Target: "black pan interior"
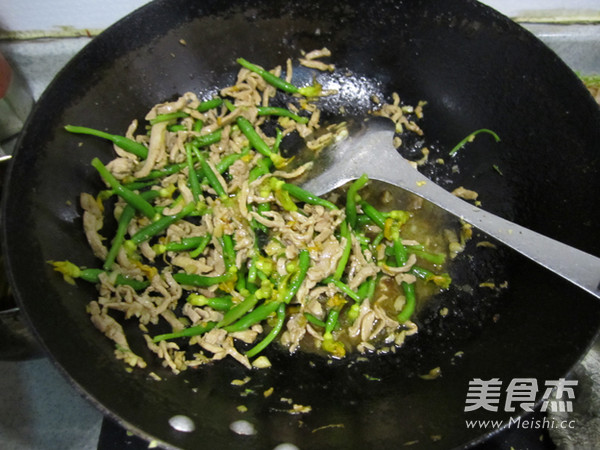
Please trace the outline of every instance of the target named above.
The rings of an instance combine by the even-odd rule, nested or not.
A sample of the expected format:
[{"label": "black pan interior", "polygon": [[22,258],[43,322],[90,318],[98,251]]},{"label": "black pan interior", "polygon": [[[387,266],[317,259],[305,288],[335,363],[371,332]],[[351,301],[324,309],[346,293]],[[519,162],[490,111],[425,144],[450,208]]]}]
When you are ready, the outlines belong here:
[{"label": "black pan interior", "polygon": [[[425,99],[424,139],[406,139],[405,156],[417,156],[423,144],[432,149],[431,161],[443,156],[447,165],[428,164],[422,170],[449,189],[462,185],[478,191],[485,209],[591,253],[600,255],[599,226],[600,150],[600,112],[580,82],[555,55],[523,29],[488,8],[470,1],[279,2],[158,0],[113,26],[87,46],[60,74],[38,102],[18,146],[4,193],[4,249],[14,292],[29,321],[53,359],[78,388],[108,414],[141,435],[176,447],[271,448],[286,441],[302,448],[396,448],[408,442],[415,448],[451,448],[479,441],[486,431],[466,428],[465,419],[487,417],[463,412],[469,380],[474,378],[510,380],[515,377],[543,380],[563,377],[586,350],[597,329],[600,310],[593,298],[507,249],[492,250],[474,246],[486,236],[477,236],[451,268],[456,287],[440,296],[420,313],[421,331],[411,344],[395,354],[328,364],[318,358],[270,352],[273,369],[249,373],[229,361],[173,376],[160,367],[151,367],[163,380],[153,381],[145,370],[128,372],[113,357],[111,344],[90,325],[84,306],[95,294],[92,286],[65,284],[45,261],[67,259],[89,266],[96,265],[83,236],[77,198],[81,191],[95,192],[100,186],[89,162],[95,155],[109,160],[111,148],[101,141],[70,135],[61,129],[66,124],[81,124],[122,134],[133,117],[141,119],[152,105],[191,91],[206,98],[233,79],[240,55],[268,68],[285,62],[286,57],[325,46],[332,50],[338,71],[322,81],[341,84],[340,95],[322,106],[330,115],[339,117],[339,106],[344,106],[348,116],[360,116],[370,108],[372,93],[388,99],[395,90],[408,105]],[[447,150],[479,127],[492,129],[502,138],[498,144],[482,135],[451,160]],[[183,433],[171,429],[168,419],[177,413],[189,416],[196,424],[195,432]],[[237,436],[228,425],[239,418],[253,423],[258,433],[252,436]],[[477,286],[490,278],[508,282],[508,289],[493,291]],[[289,415],[290,406],[283,398],[313,408],[309,414]],[[439,365],[443,376],[431,382],[418,377]],[[238,388],[229,383],[249,375],[252,380]],[[299,70],[296,80],[305,81],[313,75]],[[444,319],[437,312],[446,305],[450,313]],[[507,419],[507,413],[497,412],[488,418]],[[275,394],[265,399],[263,392],[272,386]]]}]

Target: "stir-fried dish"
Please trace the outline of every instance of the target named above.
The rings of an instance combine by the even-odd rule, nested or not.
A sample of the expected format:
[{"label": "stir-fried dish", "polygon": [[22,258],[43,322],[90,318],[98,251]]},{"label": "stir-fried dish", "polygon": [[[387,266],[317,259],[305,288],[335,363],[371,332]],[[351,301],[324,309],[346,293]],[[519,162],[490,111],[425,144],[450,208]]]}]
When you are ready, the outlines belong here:
[{"label": "stir-fried dish", "polygon": [[[105,191],[80,194],[84,231],[94,255],[99,259],[98,268],[79,267],[74,260],[50,262],[71,284],[77,278],[96,284],[99,296],[86,307],[94,325],[115,343],[115,355],[130,365],[144,367],[148,363],[130,347],[122,323],[136,320],[149,348],[174,372],[230,356],[246,367],[268,365],[262,353],[270,345],[342,358],[352,352],[392,351],[418,330],[413,318],[420,294],[419,283],[436,290],[447,288],[451,278],[443,271],[446,253],[426,231],[419,235],[419,211],[386,208],[386,191],[368,193],[371,183],[366,175],[331,196],[318,197],[294,184],[295,179],[310,169],[311,163],[295,166],[292,157],[280,151],[280,144],[290,135],[299,136],[311,153],[347,136],[346,123],[320,123],[319,98],[336,92],[327,92],[317,82],[302,88],[292,84],[293,64],[289,59],[284,72],[280,66],[270,71],[239,58],[240,69],[235,83],[205,101],[188,92],[175,101],[154,105],[141,125],[134,121],[123,137],[80,126],[66,126],[71,133],[90,134],[112,141],[117,156],[106,164],[96,157],[91,163],[106,185]],[[422,115],[422,104],[406,107],[395,93],[390,104],[374,99],[373,114],[393,119],[398,132],[422,133],[415,121]],[[317,71],[335,69],[320,59],[329,56],[327,48],[302,55],[299,63]],[[426,236],[422,241],[411,236]]]}]

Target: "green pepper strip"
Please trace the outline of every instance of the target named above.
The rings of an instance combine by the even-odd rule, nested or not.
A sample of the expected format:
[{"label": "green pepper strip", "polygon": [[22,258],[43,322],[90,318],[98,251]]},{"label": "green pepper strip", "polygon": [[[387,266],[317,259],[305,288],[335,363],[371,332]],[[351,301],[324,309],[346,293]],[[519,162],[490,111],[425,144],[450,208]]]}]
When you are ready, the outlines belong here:
[{"label": "green pepper strip", "polygon": [[232,308],[225,314],[223,318],[218,324],[219,327],[225,327],[229,325],[237,320],[253,308],[259,300],[253,295],[249,295],[251,296],[246,297],[243,301]]},{"label": "green pepper strip", "polygon": [[359,302],[363,299],[346,284],[338,280],[337,280],[330,276],[322,280],[322,282],[327,283],[332,283],[345,294],[357,302]]},{"label": "green pepper strip", "polygon": [[[129,224],[135,215],[135,209],[130,205],[126,205],[123,209],[119,218],[116,232],[111,244],[111,247],[103,264],[103,268],[110,271],[126,235]],[[150,190],[142,193],[140,195],[147,200],[151,200],[159,195],[159,191],[155,190]]]},{"label": "green pepper strip", "polygon": [[246,315],[232,324],[223,328],[230,333],[246,330],[255,324],[260,322],[265,319],[279,308],[282,302],[278,301],[273,301],[262,304]]},{"label": "green pepper strip", "polygon": [[334,274],[333,279],[340,280],[345,270],[352,248],[352,242],[351,231],[345,219],[341,224],[341,236],[346,240],[342,255],[339,261]]},{"label": "green pepper strip", "polygon": [[235,274],[231,273],[226,273],[222,275],[214,276],[205,276],[194,274],[180,273],[176,273],[172,276],[177,282],[183,285],[198,287],[207,287],[215,285],[222,283],[231,281],[235,278]]},{"label": "green pepper strip", "polygon": [[215,97],[215,98],[208,100],[204,101],[197,107],[197,111],[202,112],[202,113],[215,108],[219,107],[223,103],[223,99],[219,97]]},{"label": "green pepper strip", "polygon": [[346,201],[346,219],[348,223],[353,230],[356,230],[357,222],[357,216],[356,199],[358,192],[369,180],[367,174],[363,174],[363,175],[353,182],[349,189],[348,189]]},{"label": "green pepper strip", "polygon": [[283,327],[285,320],[286,315],[285,310],[286,305],[282,303],[277,307],[276,314],[277,320],[275,325],[269,332],[262,341],[257,344],[252,348],[246,352],[246,356],[251,357],[255,356],[267,347],[277,336],[281,331]]},{"label": "green pepper strip", "polygon": [[287,82],[264,69],[256,65],[251,63],[243,58],[239,58],[235,61],[244,67],[249,70],[256,73],[262,77],[268,83],[277,88],[285,92],[293,94],[299,92],[299,88],[292,84]]},{"label": "green pepper strip", "polygon": [[264,106],[262,107],[258,107],[258,115],[261,116],[272,116],[272,115],[290,118],[295,121],[302,124],[306,124],[309,120],[309,118],[300,116],[287,109],[279,107],[268,107]]},{"label": "green pepper strip", "polygon": [[[126,277],[120,274],[115,278],[115,285],[126,285],[131,287],[137,291],[144,289],[149,286],[150,283],[147,281],[142,281]],[[86,269],[81,269],[79,276],[79,278],[85,281],[92,283],[100,283],[99,275],[103,273],[107,273],[107,271],[102,269],[88,268]]]},{"label": "green pepper strip", "polygon": [[111,134],[98,130],[86,127],[67,125],[64,127],[68,132],[79,134],[86,134],[109,140],[122,149],[137,156],[142,159],[146,159],[148,154],[148,148],[144,145],[128,138],[122,136]]},{"label": "green pepper strip", "polygon": [[328,209],[339,209],[336,205],[301,188],[295,185],[287,183],[285,183],[280,187],[287,191],[299,201],[311,204],[316,205],[322,206]]},{"label": "green pepper strip", "polygon": [[289,303],[297,293],[301,285],[305,278],[310,265],[310,255],[309,251],[304,249],[300,251],[299,256],[298,268],[298,272],[294,276],[291,282],[287,291],[279,298],[285,303]]},{"label": "green pepper strip", "polygon": [[192,293],[187,297],[186,302],[194,306],[202,307],[203,306],[208,306],[215,310],[222,311],[226,311],[230,310],[233,305],[232,298],[231,296],[207,297],[203,295]]},{"label": "green pepper strip", "polygon": [[216,322],[207,322],[206,324],[198,325],[181,330],[176,332],[157,335],[151,340],[155,343],[166,340],[184,337],[191,337],[201,335],[211,330],[216,326]]},{"label": "green pepper strip", "polygon": [[131,242],[137,245],[150,239],[167,228],[172,224],[182,219],[190,214],[195,209],[196,205],[193,203],[189,203],[177,214],[169,216],[164,216],[152,223],[142,228],[131,237]]},{"label": "green pepper strip", "polygon": [[326,323],[321,320],[312,314],[310,313],[306,313],[305,311],[304,315],[309,322],[317,326],[324,328],[326,327]]},{"label": "green pepper strip", "polygon": [[194,168],[193,153],[193,146],[189,143],[184,146],[185,147],[187,162],[189,183],[191,188],[193,198],[196,203],[199,201],[201,193],[201,188],[197,173]]},{"label": "green pepper strip", "polygon": [[150,124],[153,125],[160,122],[169,121],[174,119],[190,117],[188,116],[190,115],[182,111],[176,111],[176,112],[161,114],[158,115],[154,118],[149,121]]},{"label": "green pepper strip", "polygon": [[120,196],[125,201],[133,207],[152,220],[156,217],[156,212],[153,206],[149,203],[140,195],[128,189],[120,184],[120,183],[110,172],[98,158],[94,158],[91,163],[93,167],[97,170],[103,179],[110,185],[114,192]]},{"label": "green pepper strip", "polygon": [[227,192],[226,192],[224,187],[221,184],[215,173],[211,167],[208,163],[205,156],[203,154],[196,150],[196,155],[201,164],[202,169],[206,178],[211,186],[217,194],[222,200],[228,198]]}]

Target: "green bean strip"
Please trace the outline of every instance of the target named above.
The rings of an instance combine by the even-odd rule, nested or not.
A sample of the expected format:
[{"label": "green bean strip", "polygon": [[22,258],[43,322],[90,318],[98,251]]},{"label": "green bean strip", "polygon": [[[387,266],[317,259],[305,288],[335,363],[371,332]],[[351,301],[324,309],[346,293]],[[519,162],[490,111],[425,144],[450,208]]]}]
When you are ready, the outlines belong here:
[{"label": "green bean strip", "polygon": [[126,137],[107,133],[102,131],[86,127],[67,125],[64,128],[69,132],[79,134],[83,134],[90,135],[109,140],[122,149],[137,156],[142,159],[146,159],[148,154],[148,148],[144,145]]},{"label": "green bean strip", "polygon": [[445,289],[449,288],[452,280],[448,273],[437,274],[419,266],[414,265],[412,268],[411,273],[420,278],[426,281],[430,281],[432,282],[441,288]]},{"label": "green bean strip", "polygon": [[402,282],[403,287],[405,294],[406,302],[402,310],[397,317],[398,322],[403,323],[410,319],[415,310],[416,304],[416,300],[414,287],[414,283],[410,284]]},{"label": "green bean strip", "polygon": [[331,334],[335,328],[338,322],[340,311],[337,309],[333,308],[329,311],[325,324],[325,335],[331,335]]},{"label": "green bean strip", "polygon": [[253,357],[265,349],[277,336],[281,331],[283,327],[285,320],[286,315],[285,310],[286,305],[283,303],[277,307],[276,314],[277,320],[275,325],[269,332],[262,341],[257,344],[252,348],[246,352],[246,357]]},{"label": "green bean strip", "polygon": [[187,297],[186,302],[194,306],[202,307],[203,306],[208,306],[215,310],[222,311],[226,311],[230,310],[233,305],[232,297],[230,296],[209,297],[199,294],[192,293]]},{"label": "green bean strip", "polygon": [[[96,284],[100,282],[99,276],[104,273],[110,275],[110,273],[104,269],[90,268],[80,268],[69,261],[49,261],[49,263],[53,265],[54,270],[62,274],[66,281],[73,282],[73,278],[79,278],[85,281]],[[148,281],[137,280],[118,274],[115,280],[115,285],[126,285],[130,286],[136,290],[140,290],[144,289],[149,285]]]},{"label": "green bean strip", "polygon": [[187,127],[185,125],[181,124],[173,124],[167,126],[167,130],[171,132],[186,131],[187,131]]},{"label": "green bean strip", "polygon": [[456,145],[448,154],[452,156],[459,150],[468,142],[472,141],[475,137],[477,135],[481,133],[487,133],[493,136],[496,142],[499,142],[500,140],[499,136],[491,130],[483,128],[475,131],[469,134]]},{"label": "green bean strip", "polygon": [[202,241],[198,244],[197,248],[189,253],[190,258],[195,258],[199,256],[205,249],[208,244],[211,240],[212,239],[212,235],[211,234],[207,234]]},{"label": "green bean strip", "polygon": [[295,185],[287,183],[285,183],[280,187],[287,191],[294,197],[299,201],[311,204],[316,205],[322,206],[328,209],[339,209],[336,205],[301,188]]},{"label": "green bean strip", "polygon": [[282,141],[283,137],[283,133],[281,129],[277,128],[276,131],[276,136],[274,144],[272,150],[273,152],[278,153],[279,151],[280,145]]},{"label": "green bean strip", "polygon": [[[397,317],[398,322],[403,323],[409,320],[414,312],[416,305],[415,288],[414,283],[401,282],[401,284],[405,294],[405,304]],[[397,238],[393,243],[396,262],[398,266],[405,266],[407,259],[407,254],[406,249],[402,243],[400,238]]]},{"label": "green bean strip", "polygon": [[272,161],[268,158],[263,158],[258,160],[255,167],[250,170],[249,179],[250,182],[254,181],[260,177],[271,172]]},{"label": "green bean strip", "polygon": [[365,201],[360,199],[359,203],[362,207],[363,211],[377,226],[383,230],[385,227],[385,220],[386,220],[385,216],[374,207]]},{"label": "green bean strip", "polygon": [[191,143],[197,148],[205,147],[219,142],[222,136],[222,132],[220,129],[208,134],[197,137]]},{"label": "green bean strip", "polygon": [[310,264],[310,255],[309,251],[304,249],[300,251],[299,256],[298,271],[293,278],[287,291],[281,298],[284,303],[288,303],[291,301],[298,291],[307,274]]},{"label": "green bean strip", "polygon": [[203,244],[206,245],[205,243],[207,236],[195,236],[191,237],[182,238],[181,241],[173,241],[166,244],[158,244],[152,247],[157,254],[161,254],[167,251],[171,251],[178,252],[196,249],[199,246]]},{"label": "green bean strip", "polygon": [[237,58],[237,63],[241,65],[247,69],[258,74],[268,83],[277,88],[285,92],[292,93],[290,94],[298,93],[299,91],[298,87],[294,86],[293,84],[289,83],[264,69],[256,65],[251,63],[243,58]]},{"label": "green bean strip", "polygon": [[229,271],[236,267],[235,263],[236,261],[236,256],[233,239],[231,235],[223,235],[219,240],[221,244],[223,251],[223,257],[225,265],[226,270]]},{"label": "green bean strip", "polygon": [[[269,228],[265,225],[261,223],[254,218],[252,218],[252,228],[254,229],[255,233],[259,230],[265,233],[267,233]],[[271,208],[270,203],[259,203],[255,208],[257,213],[262,216],[262,213],[270,210]]]},{"label": "green bean strip", "polygon": [[394,255],[396,262],[398,266],[403,266],[406,264],[407,258],[407,252],[405,247],[402,243],[401,239],[396,239],[393,243],[393,247]]},{"label": "green bean strip", "polygon": [[198,176],[194,168],[193,154],[193,146],[189,143],[184,146],[185,147],[187,162],[189,183],[191,188],[193,198],[196,203],[199,201],[202,192]]},{"label": "green bean strip", "polygon": [[351,231],[345,219],[341,224],[341,236],[346,240],[342,255],[339,261],[334,274],[333,279],[340,280],[345,270],[352,248],[352,238]]},{"label": "green bean strip", "polygon": [[355,230],[357,226],[357,216],[356,199],[358,192],[369,180],[367,174],[363,174],[358,179],[354,181],[348,190],[346,200],[346,219],[351,228]]},{"label": "green bean strip", "polygon": [[176,112],[161,114],[158,115],[154,118],[149,121],[150,124],[153,125],[160,122],[169,121],[174,119],[190,117],[188,116],[190,115],[182,111],[176,111]]},{"label": "green bean strip", "polygon": [[245,146],[240,153],[235,153],[228,155],[224,157],[215,165],[215,169],[216,169],[218,173],[222,174],[235,162],[249,154],[250,148]]},{"label": "green bean strip", "polygon": [[[150,283],[147,281],[143,281],[130,278],[124,276],[120,274],[115,278],[115,285],[126,285],[132,287],[136,291],[144,289],[149,286]],[[99,275],[103,273],[108,273],[102,269],[87,268],[89,269],[82,269],[79,278],[80,278],[91,283],[100,283]]]},{"label": "green bean strip", "polygon": [[[124,207],[118,220],[117,229],[106,258],[103,264],[103,268],[106,270],[110,270],[123,243],[129,224],[135,215],[135,209],[129,204]],[[155,190],[149,190],[140,194],[145,200],[151,200],[159,195],[159,191]]]},{"label": "green bean strip", "polygon": [[176,273],[172,276],[177,282],[183,285],[198,287],[207,287],[231,281],[235,279],[235,274],[231,273],[226,273],[222,275],[214,276],[205,276],[194,274],[180,273]]},{"label": "green bean strip", "polygon": [[201,335],[211,330],[216,326],[216,322],[206,322],[208,323],[190,327],[176,332],[157,335],[151,340],[155,343],[166,340],[174,339],[184,337],[192,337]]},{"label": "green bean strip", "polygon": [[287,109],[279,107],[273,107],[263,106],[258,108],[258,116],[277,116],[286,117],[291,119],[297,122],[302,124],[306,124],[309,120],[309,118],[300,116]]},{"label": "green bean strip", "polygon": [[442,253],[436,253],[428,252],[416,246],[408,246],[407,249],[408,252],[414,254],[418,257],[434,264],[440,265],[444,263],[446,259],[446,255]]},{"label": "green bean strip", "polygon": [[345,294],[349,297],[357,302],[359,302],[363,299],[355,292],[346,284],[338,280],[337,280],[330,276],[322,280],[322,282],[327,283],[332,283]]},{"label": "green bean strip", "polygon": [[270,158],[273,153],[271,149],[260,136],[256,131],[252,123],[245,118],[240,115],[236,120],[241,132],[245,135],[249,142],[250,146],[263,155]]},{"label": "green bean strip", "polygon": [[230,325],[223,328],[230,333],[246,330],[255,324],[260,322],[265,319],[279,308],[282,302],[278,301],[273,301],[262,304],[249,313]]},{"label": "green bean strip", "polygon": [[152,223],[142,228],[133,235],[130,240],[133,244],[137,245],[150,239],[167,228],[172,224],[182,219],[190,214],[195,209],[196,205],[193,203],[189,203],[177,214],[169,216],[164,216]]},{"label": "green bean strip", "polygon": [[184,168],[187,166],[187,163],[180,163],[166,166],[161,169],[155,169],[151,171],[147,176],[136,179],[132,179],[135,181],[123,183],[129,188],[134,189],[130,187],[132,183],[150,181],[180,172]]},{"label": "green bean strip", "polygon": [[211,109],[217,108],[218,107],[222,105],[223,101],[223,99],[219,97],[215,97],[215,98],[201,102],[199,106],[197,107],[197,111],[202,112],[200,113],[206,112]]},{"label": "green bean strip", "polygon": [[93,167],[97,170],[103,179],[110,185],[114,192],[120,196],[125,201],[133,207],[152,220],[156,217],[156,212],[153,206],[149,203],[140,195],[124,187],[110,172],[106,167],[98,158],[94,158],[91,163]]},{"label": "green bean strip", "polygon": [[215,173],[211,167],[208,163],[205,156],[203,154],[196,150],[196,155],[201,164],[202,169],[207,180],[210,185],[222,200],[229,198],[225,189],[221,184]]},{"label": "green bean strip", "polygon": [[304,315],[309,322],[317,326],[324,328],[326,327],[326,323],[321,320],[312,314],[310,313],[306,313],[305,311]]},{"label": "green bean strip", "polygon": [[236,122],[241,131],[249,141],[251,147],[263,155],[269,158],[277,168],[281,168],[286,164],[286,160],[279,154],[274,152],[265,142],[257,132],[251,122],[242,116],[236,118]]},{"label": "green bean strip", "polygon": [[218,324],[219,327],[225,327],[231,324],[237,320],[249,311],[252,310],[257,303],[258,299],[255,295],[251,295],[246,297],[243,301],[232,308],[225,314],[223,318]]}]

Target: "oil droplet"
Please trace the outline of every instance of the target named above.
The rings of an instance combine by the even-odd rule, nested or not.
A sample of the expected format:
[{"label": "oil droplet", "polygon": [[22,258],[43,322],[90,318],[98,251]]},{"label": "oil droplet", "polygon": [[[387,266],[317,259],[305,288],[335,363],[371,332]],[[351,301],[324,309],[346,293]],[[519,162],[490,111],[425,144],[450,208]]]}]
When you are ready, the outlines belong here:
[{"label": "oil droplet", "polygon": [[230,430],[237,434],[242,435],[252,435],[256,434],[256,429],[253,424],[245,420],[238,420],[230,423]]},{"label": "oil droplet", "polygon": [[177,431],[189,433],[195,430],[195,425],[191,418],[187,416],[183,415],[175,415],[169,419],[169,423],[173,429],[177,430]]}]

